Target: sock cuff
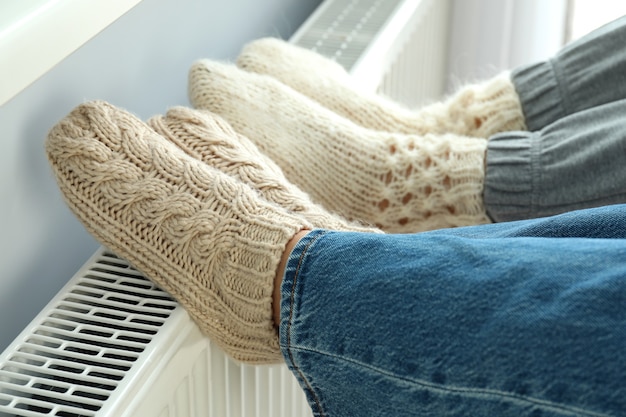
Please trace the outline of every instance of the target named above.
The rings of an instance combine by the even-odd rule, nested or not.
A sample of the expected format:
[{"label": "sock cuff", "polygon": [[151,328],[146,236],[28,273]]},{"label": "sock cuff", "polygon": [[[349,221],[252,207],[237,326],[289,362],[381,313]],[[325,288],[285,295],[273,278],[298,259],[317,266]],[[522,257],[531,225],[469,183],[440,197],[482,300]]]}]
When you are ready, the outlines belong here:
[{"label": "sock cuff", "polygon": [[386,224],[383,229],[392,232],[401,232],[407,229],[423,231],[449,227],[474,225],[490,222],[485,209],[482,196],[484,183],[485,156],[487,145],[487,140],[449,134],[445,135],[430,135],[420,138],[421,141],[431,140],[431,145],[420,149],[420,156],[402,172],[394,173],[393,178],[399,178],[398,183],[391,181],[388,200],[392,202],[395,195],[395,203],[388,207],[398,212],[394,214],[385,212],[387,220],[395,220],[395,224]]},{"label": "sock cuff", "polygon": [[479,84],[466,86],[450,99],[449,105],[451,109],[452,118],[459,118],[464,120],[464,125],[468,128],[467,135],[475,137],[488,138],[494,134],[506,131],[526,130],[525,120],[519,97],[512,81],[510,72],[506,71],[491,79]]}]

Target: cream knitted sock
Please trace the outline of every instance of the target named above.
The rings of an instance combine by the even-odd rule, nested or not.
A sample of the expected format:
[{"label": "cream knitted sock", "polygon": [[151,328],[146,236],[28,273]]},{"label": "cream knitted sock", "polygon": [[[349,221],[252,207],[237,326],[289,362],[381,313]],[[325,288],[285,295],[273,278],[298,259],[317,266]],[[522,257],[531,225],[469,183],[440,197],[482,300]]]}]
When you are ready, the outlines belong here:
[{"label": "cream knitted sock", "polygon": [[376,229],[349,223],[338,216],[332,215],[319,205],[313,203],[308,196],[296,186],[288,182],[281,170],[271,159],[266,156],[247,138],[235,132],[225,120],[210,112],[182,107],[176,107],[169,110],[165,116],[155,116],[147,122],[154,130],[193,157],[219,169],[224,172],[258,190],[264,199],[288,210],[302,215],[316,227],[321,228],[370,232],[381,232]]},{"label": "cream knitted sock", "polygon": [[347,72],[339,64],[314,52],[274,38],[265,38],[253,42],[244,47],[237,60],[237,66],[248,71],[269,75],[343,116],[364,127],[377,130],[409,134],[448,133],[483,138],[487,138],[498,132],[527,129],[518,96],[507,72],[479,84],[467,85],[445,101],[431,104],[415,111],[409,110],[377,94],[366,92],[355,83]]},{"label": "cream knitted sock", "polygon": [[46,144],[48,158],[66,202],[88,230],[102,243],[126,259],[180,302],[199,325],[201,329],[236,359],[252,363],[279,362],[281,358],[277,332],[273,324],[271,304],[274,279],[281,256],[288,241],[298,232],[313,227],[303,216],[290,213],[278,206],[264,201],[254,189],[189,156],[133,116],[104,102],[90,102],[77,107],[50,131]]},{"label": "cream knitted sock", "polygon": [[332,211],[373,224],[388,232],[409,232],[489,222],[482,200],[486,140],[455,135],[403,135],[369,130],[358,126],[270,77],[238,70],[235,66],[204,60],[194,64],[190,71],[189,92],[192,105],[221,115],[241,134],[246,136],[281,167],[287,179],[311,195],[313,199]]}]

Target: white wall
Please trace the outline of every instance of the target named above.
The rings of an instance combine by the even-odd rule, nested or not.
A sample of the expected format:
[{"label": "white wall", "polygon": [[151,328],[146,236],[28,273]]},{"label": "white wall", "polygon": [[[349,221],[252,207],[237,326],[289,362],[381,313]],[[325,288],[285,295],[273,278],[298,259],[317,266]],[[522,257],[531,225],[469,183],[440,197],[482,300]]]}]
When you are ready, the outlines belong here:
[{"label": "white wall", "polygon": [[52,177],[44,154],[43,143],[48,129],[80,102],[90,99],[103,99],[133,112],[145,119],[174,105],[186,104],[186,78],[189,65],[197,58],[234,59],[244,42],[266,35],[289,37],[321,0],[144,0],[138,5],[29,87],[0,108],[0,120],[2,148],[0,155],[0,267],[0,351],[5,348],[96,249],[98,245],[84,230],[64,204]]},{"label": "white wall", "polygon": [[626,2],[623,0],[570,0],[572,7],[572,17],[570,39],[572,41],[579,38],[588,33],[618,18],[626,15]]},{"label": "white wall", "polygon": [[449,76],[448,89],[452,91],[464,83],[484,79],[502,71],[548,58],[562,46],[565,41],[567,0],[452,0],[451,33],[451,41],[449,53]]}]

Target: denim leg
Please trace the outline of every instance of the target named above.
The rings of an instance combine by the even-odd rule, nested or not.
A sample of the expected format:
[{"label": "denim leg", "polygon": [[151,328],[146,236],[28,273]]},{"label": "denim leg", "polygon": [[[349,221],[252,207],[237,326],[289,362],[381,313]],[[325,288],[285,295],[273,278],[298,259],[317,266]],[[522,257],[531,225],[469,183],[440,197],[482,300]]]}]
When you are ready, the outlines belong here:
[{"label": "denim leg", "polygon": [[626,98],[626,16],[625,16],[566,46],[551,60],[519,68],[513,71],[512,79],[518,93],[525,116],[528,130],[533,131],[538,130],[561,118],[579,111]]},{"label": "denim leg", "polygon": [[484,189],[484,200],[487,212],[493,221],[507,221],[548,216],[573,210],[626,202],[626,100],[620,100],[569,115],[536,132],[507,132],[493,136],[488,143]]},{"label": "denim leg", "polygon": [[306,393],[315,416],[588,416],[623,415],[626,408],[626,271],[626,206],[611,206],[551,218],[438,231],[409,235],[376,235],[315,230],[301,240],[290,256],[282,287],[280,338],[284,357]]}]

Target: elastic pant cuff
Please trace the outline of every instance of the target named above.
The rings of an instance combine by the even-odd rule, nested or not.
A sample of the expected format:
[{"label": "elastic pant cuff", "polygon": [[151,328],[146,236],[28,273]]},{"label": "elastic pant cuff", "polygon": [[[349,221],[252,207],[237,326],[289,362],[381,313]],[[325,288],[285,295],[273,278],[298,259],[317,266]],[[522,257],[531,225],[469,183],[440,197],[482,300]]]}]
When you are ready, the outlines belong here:
[{"label": "elastic pant cuff", "polygon": [[493,136],[488,143],[484,190],[484,202],[488,214],[494,222],[500,222],[516,220],[532,217],[534,188],[533,172],[538,172],[533,167],[533,150],[532,143],[534,136],[527,133],[523,135],[511,131]]},{"label": "elastic pant cuff", "polygon": [[565,110],[567,107],[566,99],[560,90],[555,73],[556,69],[550,61],[540,63],[519,68],[512,72],[512,80],[520,100],[526,123],[527,129],[531,131],[539,130],[556,120],[562,117],[566,114]]}]

